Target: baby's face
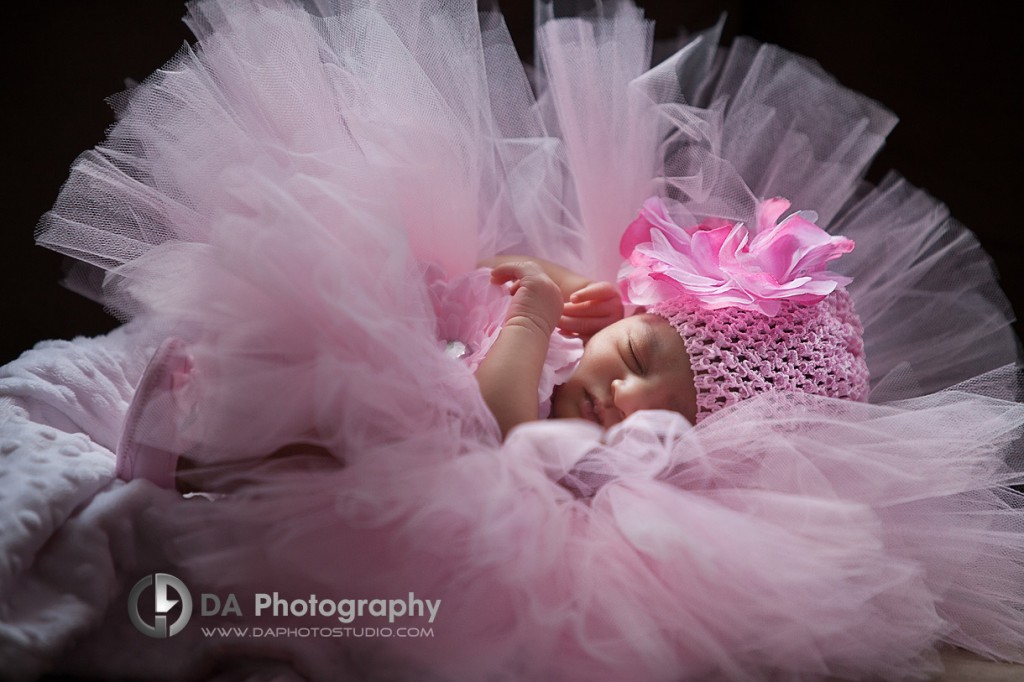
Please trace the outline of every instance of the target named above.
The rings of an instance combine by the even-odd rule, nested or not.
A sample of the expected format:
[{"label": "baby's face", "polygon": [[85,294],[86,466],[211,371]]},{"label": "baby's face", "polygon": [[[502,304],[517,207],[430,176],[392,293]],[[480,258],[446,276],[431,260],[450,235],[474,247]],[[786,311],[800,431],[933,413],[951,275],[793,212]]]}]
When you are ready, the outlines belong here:
[{"label": "baby's face", "polygon": [[696,412],[694,381],[684,343],[678,332],[663,318],[648,313],[625,318],[607,327],[592,337],[585,347],[580,364],[567,382],[555,390],[552,406],[552,418],[583,418],[599,424],[606,428],[618,423],[634,412],[644,409],[661,409],[677,411],[694,424]]}]

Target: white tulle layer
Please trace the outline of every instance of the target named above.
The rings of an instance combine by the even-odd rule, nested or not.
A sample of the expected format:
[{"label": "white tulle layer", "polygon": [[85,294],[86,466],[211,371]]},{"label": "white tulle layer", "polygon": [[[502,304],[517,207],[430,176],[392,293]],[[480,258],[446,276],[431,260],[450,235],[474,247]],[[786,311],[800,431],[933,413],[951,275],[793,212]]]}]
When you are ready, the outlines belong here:
[{"label": "white tulle layer", "polygon": [[[104,145],[82,156],[39,233],[40,242],[108,271],[105,301],[121,313],[173,322],[191,344],[202,389],[192,433],[197,458],[220,462],[257,458],[297,441],[325,448],[346,464],[314,457],[267,460],[244,470],[246,495],[193,510],[181,523],[199,527],[186,561],[198,582],[223,585],[228,565],[235,586],[369,597],[415,592],[444,602],[433,640],[288,643],[315,676],[329,678],[347,666],[418,679],[671,679],[682,677],[921,676],[934,668],[934,645],[946,642],[994,656],[1024,661],[1024,512],[1005,462],[1020,455],[1020,376],[1012,367],[1016,342],[988,258],[939,203],[896,177],[869,188],[862,175],[895,119],[877,104],[842,88],[810,61],[746,40],[720,51],[714,30],[696,37],[669,59],[649,69],[652,28],[631,4],[611,3],[593,17],[555,20],[540,27],[536,96],[498,15],[478,15],[475,2],[210,2],[191,4],[188,21],[200,41],[116,102],[120,119]],[[774,395],[749,401],[690,428],[677,416],[644,413],[604,436],[581,422],[551,421],[524,427],[502,444],[469,370],[442,352],[423,270],[430,263],[456,277],[494,253],[533,253],[595,277],[614,278],[619,235],[652,192],[671,196],[693,215],[752,220],[756,197],[785,196],[858,245],[840,264],[863,323],[873,389],[870,406]]]}]

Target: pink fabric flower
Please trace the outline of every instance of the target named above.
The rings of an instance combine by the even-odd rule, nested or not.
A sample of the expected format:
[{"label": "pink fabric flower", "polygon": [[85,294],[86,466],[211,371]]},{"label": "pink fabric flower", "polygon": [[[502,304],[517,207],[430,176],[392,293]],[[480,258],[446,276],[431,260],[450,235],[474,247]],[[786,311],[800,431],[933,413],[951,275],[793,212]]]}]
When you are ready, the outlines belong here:
[{"label": "pink fabric flower", "polygon": [[831,236],[814,223],[818,216],[812,212],[797,212],[778,222],[790,205],[787,199],[775,198],[760,202],[757,211],[756,233],[752,238],[745,224],[711,218],[695,226],[681,227],[672,220],[663,201],[656,196],[645,201],[639,215],[626,229],[620,242],[620,252],[627,261],[620,270],[619,280],[627,299],[637,305],[649,305],[668,300],[684,293],[694,296],[708,309],[731,307],[761,312],[768,316],[777,315],[782,299],[805,304],[814,304],[851,279],[826,270],[827,263],[852,250],[855,242],[840,236]]},{"label": "pink fabric flower", "polygon": [[500,333],[510,298],[506,290],[491,284],[490,269],[482,268],[449,280],[439,267],[431,265],[427,269],[424,277],[428,286],[428,291],[437,317],[439,341],[447,354],[464,362],[474,373]]}]

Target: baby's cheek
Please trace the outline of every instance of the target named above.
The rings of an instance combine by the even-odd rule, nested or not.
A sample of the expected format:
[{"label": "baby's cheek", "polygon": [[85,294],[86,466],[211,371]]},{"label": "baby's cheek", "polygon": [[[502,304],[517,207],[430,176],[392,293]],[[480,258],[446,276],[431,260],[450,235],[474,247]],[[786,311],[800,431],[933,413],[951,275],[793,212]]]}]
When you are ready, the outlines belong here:
[{"label": "baby's cheek", "polygon": [[669,408],[683,415],[691,425],[695,425],[697,409],[695,391],[691,388],[679,391],[674,395]]}]

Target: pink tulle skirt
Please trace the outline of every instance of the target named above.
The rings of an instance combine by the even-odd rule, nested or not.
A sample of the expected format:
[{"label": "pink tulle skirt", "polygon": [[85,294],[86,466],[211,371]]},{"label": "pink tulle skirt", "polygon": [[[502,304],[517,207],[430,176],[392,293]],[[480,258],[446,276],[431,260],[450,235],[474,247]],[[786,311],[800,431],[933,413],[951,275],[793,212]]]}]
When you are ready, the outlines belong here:
[{"label": "pink tulle skirt", "polygon": [[[894,175],[872,188],[863,172],[896,120],[880,105],[842,87],[810,60],[747,40],[721,50],[715,29],[690,38],[668,59],[651,67],[652,27],[632,4],[611,3],[593,16],[551,19],[537,31],[539,62],[527,77],[499,14],[478,14],[475,2],[205,1],[189,5],[188,21],[199,41],[116,101],[119,121],[104,144],[79,158],[55,206],[40,225],[39,242],[106,271],[103,300],[122,315],[169,325],[188,340],[203,382],[192,453],[202,461],[255,463],[231,470],[232,495],[212,503],[191,500],[180,507],[181,570],[210,590],[380,599],[414,594],[441,602],[430,638],[239,639],[234,650],[279,653],[313,678],[504,679],[914,678],[935,672],[939,645],[956,645],[992,657],[1024,662],[1024,500],[1008,486],[1021,483],[1024,408],[1009,311],[985,253],[939,202]],[[471,272],[482,257],[515,252],[547,258],[594,278],[615,279],[620,234],[651,193],[672,197],[694,216],[751,221],[757,197],[785,196],[858,246],[839,266],[863,323],[872,390],[867,405],[781,393],[747,400],[692,427],[676,413],[641,412],[608,432],[569,420],[529,423],[501,442],[467,364],[453,359],[438,341],[443,323],[423,272],[436,267],[453,279]],[[260,459],[296,441],[335,455]],[[379,628],[380,618],[366,614],[354,625]]]}]

